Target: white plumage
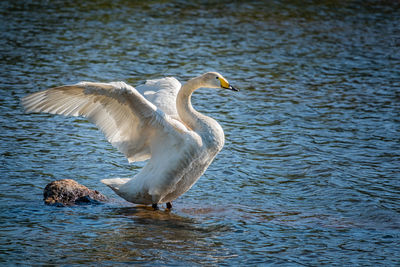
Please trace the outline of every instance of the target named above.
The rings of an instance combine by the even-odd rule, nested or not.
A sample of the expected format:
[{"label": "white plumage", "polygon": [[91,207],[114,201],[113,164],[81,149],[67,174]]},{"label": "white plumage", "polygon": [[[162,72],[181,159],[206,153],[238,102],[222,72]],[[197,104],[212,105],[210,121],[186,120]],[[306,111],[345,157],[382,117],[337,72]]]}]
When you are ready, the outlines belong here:
[{"label": "white plumage", "polygon": [[72,116],[82,116],[97,125],[104,134],[109,142],[125,155],[130,162],[141,161],[149,159],[147,163],[137,175],[132,178],[124,178],[105,179],[101,181],[109,186],[120,196],[133,203],[142,204],[152,204],[156,208],[158,203],[171,202],[188,190],[204,172],[216,155],[222,149],[224,142],[224,134],[222,129],[216,121],[194,110],[191,104],[191,94],[200,87],[232,89],[236,91],[219,73],[211,72],[192,79],[182,86],[179,81],[171,77],[155,80],[150,80],[136,89],[123,82],[99,83],[87,82],[57,87],[35,93],[22,98],[22,103],[27,112],[42,112]]}]

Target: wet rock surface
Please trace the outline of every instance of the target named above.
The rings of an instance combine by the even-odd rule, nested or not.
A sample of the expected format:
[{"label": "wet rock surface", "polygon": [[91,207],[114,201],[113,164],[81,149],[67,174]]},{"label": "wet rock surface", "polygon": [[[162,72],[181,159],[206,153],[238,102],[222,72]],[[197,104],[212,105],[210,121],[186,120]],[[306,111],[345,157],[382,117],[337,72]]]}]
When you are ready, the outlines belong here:
[{"label": "wet rock surface", "polygon": [[100,204],[103,202],[108,201],[106,197],[96,190],[92,190],[80,184],[74,180],[70,179],[64,179],[51,182],[45,187],[44,192],[44,201],[46,205],[63,206],[81,205],[90,204]]}]

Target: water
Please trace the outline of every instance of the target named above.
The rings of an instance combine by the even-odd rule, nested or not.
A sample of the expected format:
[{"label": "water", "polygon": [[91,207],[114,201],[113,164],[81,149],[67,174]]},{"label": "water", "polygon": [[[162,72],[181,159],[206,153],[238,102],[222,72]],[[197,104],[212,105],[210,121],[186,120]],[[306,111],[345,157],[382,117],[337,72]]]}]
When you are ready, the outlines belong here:
[{"label": "water", "polygon": [[[137,263],[145,265],[270,265],[301,266],[338,265],[399,265],[400,217],[400,133],[400,4],[396,1],[287,1],[239,2],[203,1],[187,2],[152,1],[144,3],[129,1],[1,1],[0,6],[1,50],[0,103],[0,180],[0,262],[4,265],[50,265],[98,264],[114,266]],[[193,104],[198,110],[217,119],[225,130],[226,146],[196,185],[175,202],[172,212],[155,212],[126,203],[98,181],[105,178],[132,176],[140,166],[131,165],[109,144],[95,127],[82,118],[67,118],[59,116],[24,114],[19,102],[22,96],[45,88],[87,80],[104,82],[122,80],[136,86],[147,79],[172,75],[183,81],[211,70],[220,71],[241,92],[237,93],[207,89],[194,93]],[[42,190],[48,182],[64,178],[72,178],[109,196],[113,200],[105,205],[58,208],[45,206],[42,201]]]}]

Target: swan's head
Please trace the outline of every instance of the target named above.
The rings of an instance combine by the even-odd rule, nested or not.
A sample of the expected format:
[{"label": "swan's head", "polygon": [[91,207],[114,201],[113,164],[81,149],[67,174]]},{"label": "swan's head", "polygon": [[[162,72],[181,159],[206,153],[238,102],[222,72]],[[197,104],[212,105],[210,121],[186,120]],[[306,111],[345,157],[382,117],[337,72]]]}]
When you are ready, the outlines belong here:
[{"label": "swan's head", "polygon": [[216,72],[209,72],[202,75],[203,85],[204,87],[211,88],[220,88],[227,89],[235,91],[239,91],[239,90],[231,86],[227,80],[220,74]]}]

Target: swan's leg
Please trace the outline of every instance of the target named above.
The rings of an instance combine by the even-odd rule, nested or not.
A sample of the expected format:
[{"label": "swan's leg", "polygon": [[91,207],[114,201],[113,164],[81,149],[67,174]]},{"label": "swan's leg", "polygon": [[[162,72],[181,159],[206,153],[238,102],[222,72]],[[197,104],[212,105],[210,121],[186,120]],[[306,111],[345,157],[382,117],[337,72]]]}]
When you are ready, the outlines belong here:
[{"label": "swan's leg", "polygon": [[152,207],[155,211],[158,210],[159,210],[157,203],[153,204],[152,203]]},{"label": "swan's leg", "polygon": [[166,205],[167,209],[172,209],[172,203],[171,202],[167,202]]}]

